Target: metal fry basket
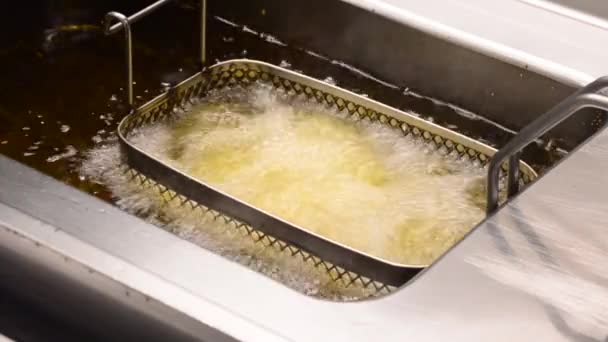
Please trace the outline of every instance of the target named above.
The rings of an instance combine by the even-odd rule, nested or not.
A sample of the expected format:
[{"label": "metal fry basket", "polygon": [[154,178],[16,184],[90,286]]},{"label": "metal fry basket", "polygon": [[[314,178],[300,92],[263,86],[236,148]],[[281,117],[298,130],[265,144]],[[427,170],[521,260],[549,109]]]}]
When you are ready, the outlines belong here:
[{"label": "metal fry basket", "polygon": [[[129,174],[141,186],[155,189],[169,205],[175,205],[212,214],[217,220],[221,220],[268,248],[275,248],[287,256],[298,258],[305,263],[310,263],[328,273],[333,281],[342,281],[345,286],[355,285],[378,291],[387,291],[406,282],[427,265],[406,265],[394,263],[356,250],[321,236],[248,204],[182,172],[158,159],[135,145],[130,138],[137,129],[171,119],[209,91],[238,86],[246,87],[257,82],[262,82],[291,96],[304,96],[313,101],[335,110],[347,113],[354,119],[382,123],[435,149],[440,153],[468,162],[479,167],[486,167],[496,150],[486,145],[462,135],[370,99],[321,81],[263,62],[244,59],[226,61],[205,68],[205,19],[206,3],[201,1],[201,71],[169,89],[163,94],[137,108],[131,107],[131,112],[120,123],[118,133],[125,161],[129,168]],[[161,0],[129,18],[112,11],[106,17],[106,34],[124,29],[125,33],[129,105],[133,104],[131,37],[130,24],[170,0]],[[536,178],[536,174],[532,168],[523,162],[518,162],[517,184],[526,184]],[[116,25],[110,26],[113,19],[120,21]]]}]

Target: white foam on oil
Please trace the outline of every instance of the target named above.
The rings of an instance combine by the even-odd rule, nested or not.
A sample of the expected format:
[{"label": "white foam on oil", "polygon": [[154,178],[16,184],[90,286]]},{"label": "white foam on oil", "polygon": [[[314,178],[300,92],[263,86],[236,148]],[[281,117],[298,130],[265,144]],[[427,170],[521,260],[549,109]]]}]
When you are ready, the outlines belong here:
[{"label": "white foam on oil", "polygon": [[[216,253],[276,280],[306,295],[340,301],[356,300],[373,296],[376,291],[356,286],[345,287],[343,283],[333,281],[326,272],[310,263],[304,263],[298,258],[272,248],[266,248],[261,244],[255,242],[232,225],[217,220],[211,215],[204,215],[186,208],[168,205],[156,191],[141,186],[126,175],[127,168],[121,162],[120,146],[115,142],[91,150],[80,171],[92,181],[105,185],[116,198],[116,204],[124,210],[140,217],[206,249]],[[160,142],[169,137],[162,136],[167,130],[160,129],[146,131]],[[155,139],[147,140],[147,147],[162,149],[161,144],[154,144]]]},{"label": "white foam on oil", "polygon": [[[404,137],[400,130],[366,120],[354,121],[342,113],[333,112],[304,100],[289,100],[264,86],[256,86],[253,91],[234,90],[229,94],[214,94],[171,125],[158,125],[140,130],[131,140],[140,147],[166,162],[234,196],[321,235],[375,256],[406,264],[429,264],[461,238],[484,217],[483,204],[475,199],[484,170],[442,155],[414,138]],[[129,181],[116,165],[120,164],[117,147],[107,147],[92,152],[82,169],[85,174],[107,185],[118,198],[120,207],[155,220],[161,217],[167,228],[205,247],[249,266],[305,293],[340,299],[368,296],[364,290],[337,286],[325,273],[312,267],[303,272],[302,263],[244,238],[235,238],[235,230],[217,221],[195,218],[178,208],[167,207],[157,193],[145,191]]]}]

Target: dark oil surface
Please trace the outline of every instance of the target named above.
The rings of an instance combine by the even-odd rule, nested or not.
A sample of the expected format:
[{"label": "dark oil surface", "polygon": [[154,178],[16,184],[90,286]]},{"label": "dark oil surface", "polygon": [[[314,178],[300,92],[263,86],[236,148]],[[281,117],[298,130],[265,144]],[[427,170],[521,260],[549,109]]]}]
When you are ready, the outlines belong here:
[{"label": "dark oil surface", "polygon": [[[124,113],[121,103],[124,96],[124,46],[122,32],[109,37],[103,35],[101,21],[107,11],[114,10],[129,14],[147,5],[148,1],[103,1],[50,1],[41,6],[7,5],[12,14],[0,27],[10,34],[0,39],[0,153],[8,156],[58,179],[108,200],[112,197],[99,185],[91,183],[79,176],[78,167],[88,150],[99,144],[107,143]],[[404,94],[403,89],[393,89],[355,73],[326,59],[314,56],[296,47],[278,45],[215,19],[211,13],[208,29],[208,59],[211,63],[232,58],[252,58],[276,64],[286,62],[295,70],[319,79],[330,77],[340,86],[401,109],[414,111],[424,118],[495,146],[503,145],[512,135],[486,121],[467,118],[446,106],[436,104],[431,101]],[[133,25],[135,94],[139,105],[162,91],[161,83],[175,83],[197,71],[198,19],[196,10],[180,3],[169,5]],[[556,160],[554,155],[532,145],[523,157],[537,169],[544,169]],[[62,158],[56,156],[73,148],[79,152],[73,156]]]}]

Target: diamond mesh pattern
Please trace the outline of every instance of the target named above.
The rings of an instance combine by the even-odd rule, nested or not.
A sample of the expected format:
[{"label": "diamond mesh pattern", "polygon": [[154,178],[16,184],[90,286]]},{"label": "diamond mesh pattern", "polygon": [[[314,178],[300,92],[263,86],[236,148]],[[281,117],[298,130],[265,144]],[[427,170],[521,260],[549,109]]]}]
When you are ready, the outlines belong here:
[{"label": "diamond mesh pattern", "polygon": [[[452,155],[460,159],[481,167],[486,166],[489,162],[489,156],[472,148],[404,121],[392,117],[335,95],[273,74],[261,65],[236,62],[217,67],[211,70],[210,74],[205,74],[200,77],[176,92],[175,96],[166,97],[163,101],[150,108],[146,108],[128,117],[128,124],[124,126],[125,134],[139,127],[165,119],[173,114],[177,108],[186,108],[191,100],[205,95],[210,90],[239,85],[245,86],[260,81],[272,84],[275,88],[295,96],[300,95],[333,109],[340,111],[347,110],[352,120],[368,120],[372,122],[379,122],[401,130],[405,136],[409,136],[421,141],[447,155]],[[520,180],[521,186],[530,183],[536,176],[530,173],[528,169],[520,166]],[[505,172],[508,166],[506,163],[502,167]]]},{"label": "diamond mesh pattern", "polygon": [[325,261],[314,255],[253,228],[253,227],[238,220],[211,209],[186,197],[181,195],[161,184],[160,184],[131,168],[126,168],[126,173],[130,181],[143,189],[155,191],[166,205],[174,207],[185,208],[196,212],[196,214],[210,218],[215,221],[219,221],[225,225],[236,231],[241,235],[249,238],[258,245],[275,249],[281,256],[297,258],[302,262],[326,272],[334,282],[340,282],[342,286],[347,287],[356,286],[371,290],[374,296],[390,293],[395,288],[346,270],[329,262]]}]

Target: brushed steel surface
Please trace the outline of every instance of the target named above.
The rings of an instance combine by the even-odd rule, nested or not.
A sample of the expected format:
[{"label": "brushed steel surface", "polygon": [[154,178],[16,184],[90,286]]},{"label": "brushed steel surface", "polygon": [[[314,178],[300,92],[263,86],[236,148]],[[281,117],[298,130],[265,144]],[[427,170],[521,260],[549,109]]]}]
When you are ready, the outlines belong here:
[{"label": "brushed steel surface", "polygon": [[[105,296],[119,298],[120,307],[139,308],[139,312],[165,322],[168,330],[202,338],[216,337],[217,331],[241,340],[261,341],[300,340],[367,341],[371,340],[464,341],[492,340],[498,341],[540,340],[544,341],[605,340],[607,331],[563,319],[542,302],[523,292],[492,279],[467,261],[471,256],[494,253],[509,262],[510,257],[495,241],[499,234],[512,246],[510,253],[535,258],[539,244],[511,244],[523,232],[530,236],[549,225],[556,232],[576,231],[582,242],[595,243],[606,234],[608,194],[605,190],[608,180],[608,132],[602,131],[498,212],[409,285],[386,297],[358,303],[334,303],[309,298],[245,268],[206,251],[131,216],[109,205],[0,156],[0,244],[2,253],[12,255],[14,260],[28,260],[38,268],[1,267],[4,272],[36,274],[41,268],[50,270],[36,279],[42,284],[59,274],[68,286],[94,289]],[[527,65],[554,78],[582,85],[606,73],[608,56],[605,46],[607,35],[604,30],[512,0],[496,1],[416,0],[352,1],[370,10],[521,66]],[[575,256],[549,247],[547,251],[559,268],[580,274],[583,280],[592,277],[580,271]],[[87,269],[76,270],[62,266],[65,257],[104,275],[104,281],[88,280]],[[162,304],[149,306],[124,297],[124,285]],[[66,293],[48,299],[61,305]]]}]

